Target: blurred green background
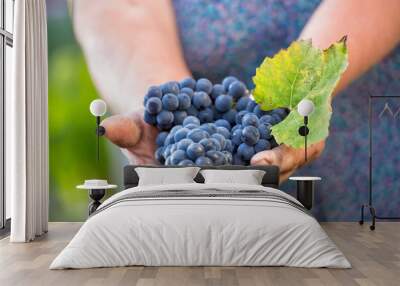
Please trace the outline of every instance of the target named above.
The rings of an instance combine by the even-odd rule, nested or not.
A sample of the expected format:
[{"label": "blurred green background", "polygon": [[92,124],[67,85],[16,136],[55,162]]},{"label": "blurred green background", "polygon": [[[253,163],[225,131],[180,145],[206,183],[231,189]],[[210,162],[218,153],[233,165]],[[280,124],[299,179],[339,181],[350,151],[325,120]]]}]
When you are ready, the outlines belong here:
[{"label": "blurred green background", "polygon": [[106,179],[110,182],[121,185],[123,160],[118,149],[103,138],[101,140],[101,160],[97,163],[96,151],[95,118],[89,113],[89,105],[91,101],[99,96],[91,80],[86,64],[79,46],[75,40],[71,21],[67,7],[67,1],[47,0],[48,28],[49,80],[49,121],[50,165],[50,221],[84,221],[87,217],[88,193],[84,190],[77,190],[75,187],[86,179]]}]

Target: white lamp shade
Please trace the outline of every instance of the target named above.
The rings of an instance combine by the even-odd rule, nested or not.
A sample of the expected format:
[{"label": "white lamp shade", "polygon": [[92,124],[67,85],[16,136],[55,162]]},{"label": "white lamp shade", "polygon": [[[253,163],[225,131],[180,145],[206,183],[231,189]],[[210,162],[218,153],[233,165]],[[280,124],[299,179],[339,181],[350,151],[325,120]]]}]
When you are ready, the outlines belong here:
[{"label": "white lamp shade", "polygon": [[306,116],[310,115],[314,110],[314,105],[312,101],[307,99],[304,99],[300,101],[297,107],[298,112],[300,115],[305,117]]},{"label": "white lamp shade", "polygon": [[107,109],[107,105],[106,105],[105,101],[104,101],[100,99],[95,99],[97,100],[93,100],[90,105],[90,112],[95,116],[102,116],[106,113]]}]

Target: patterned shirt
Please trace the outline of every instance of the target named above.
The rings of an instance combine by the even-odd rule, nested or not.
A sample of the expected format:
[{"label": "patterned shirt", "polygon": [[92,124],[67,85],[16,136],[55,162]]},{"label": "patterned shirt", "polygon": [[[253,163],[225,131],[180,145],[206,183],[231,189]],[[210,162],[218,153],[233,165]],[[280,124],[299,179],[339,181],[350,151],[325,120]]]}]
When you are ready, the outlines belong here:
[{"label": "patterned shirt", "polygon": [[[266,56],[271,56],[297,39],[305,24],[319,4],[320,0],[250,0],[246,1],[236,0],[173,0],[174,7],[182,45],[186,62],[196,78],[205,77],[217,82],[227,75],[235,75],[252,88],[252,78],[256,69]],[[298,171],[298,175],[318,175],[324,179],[317,184],[316,201],[313,211],[318,218],[324,220],[358,220],[360,204],[368,201],[368,181],[369,177],[368,102],[370,94],[380,96],[400,96],[400,47],[397,47],[391,54],[353,83],[333,100],[333,114],[329,136],[323,155],[317,160]],[[374,203],[380,216],[400,215],[399,205],[400,201],[400,182],[397,178],[400,173],[400,162],[399,158],[400,142],[400,115],[382,121],[383,125],[375,126],[374,134],[378,134],[373,147],[373,173]],[[282,188],[292,193],[295,188],[294,183],[286,182]],[[379,108],[384,106],[385,98],[375,104],[377,110],[374,115],[378,121]],[[390,103],[394,113],[400,106],[400,99]]]}]

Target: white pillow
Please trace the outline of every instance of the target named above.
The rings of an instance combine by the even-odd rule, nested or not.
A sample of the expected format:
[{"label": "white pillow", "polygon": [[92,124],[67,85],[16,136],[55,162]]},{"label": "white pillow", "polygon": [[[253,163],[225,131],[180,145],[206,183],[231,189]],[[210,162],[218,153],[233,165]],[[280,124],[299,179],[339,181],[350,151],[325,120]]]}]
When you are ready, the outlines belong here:
[{"label": "white pillow", "polygon": [[194,179],[199,172],[200,168],[196,167],[172,168],[156,168],[136,167],[135,170],[139,177],[138,186],[157,185],[174,184],[195,183]]},{"label": "white pillow", "polygon": [[226,183],[256,185],[261,185],[263,178],[265,174],[265,171],[259,170],[223,170],[208,169],[200,171],[205,180],[205,184],[214,183]]}]

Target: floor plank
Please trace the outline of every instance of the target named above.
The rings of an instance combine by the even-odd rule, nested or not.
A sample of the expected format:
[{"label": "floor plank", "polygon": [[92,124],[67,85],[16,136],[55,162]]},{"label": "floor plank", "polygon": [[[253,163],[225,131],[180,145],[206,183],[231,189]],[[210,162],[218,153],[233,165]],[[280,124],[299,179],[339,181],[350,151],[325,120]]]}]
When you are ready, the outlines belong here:
[{"label": "floor plank", "polygon": [[58,253],[63,249],[80,227],[82,223],[50,223],[49,233],[31,243],[25,244],[10,244],[8,238],[0,239],[0,285],[7,286],[64,285],[68,286],[77,285],[125,285],[148,286],[179,286],[183,285],[204,286],[215,286],[219,285],[236,286],[296,285],[313,286],[326,285],[383,286],[400,285],[397,273],[400,273],[400,222],[379,222],[375,231],[370,231],[368,225],[360,226],[356,223],[322,223],[323,228],[343,252],[352,264],[353,269],[314,269],[279,267],[129,267],[76,270],[64,270],[52,271],[48,270],[49,265]]}]

